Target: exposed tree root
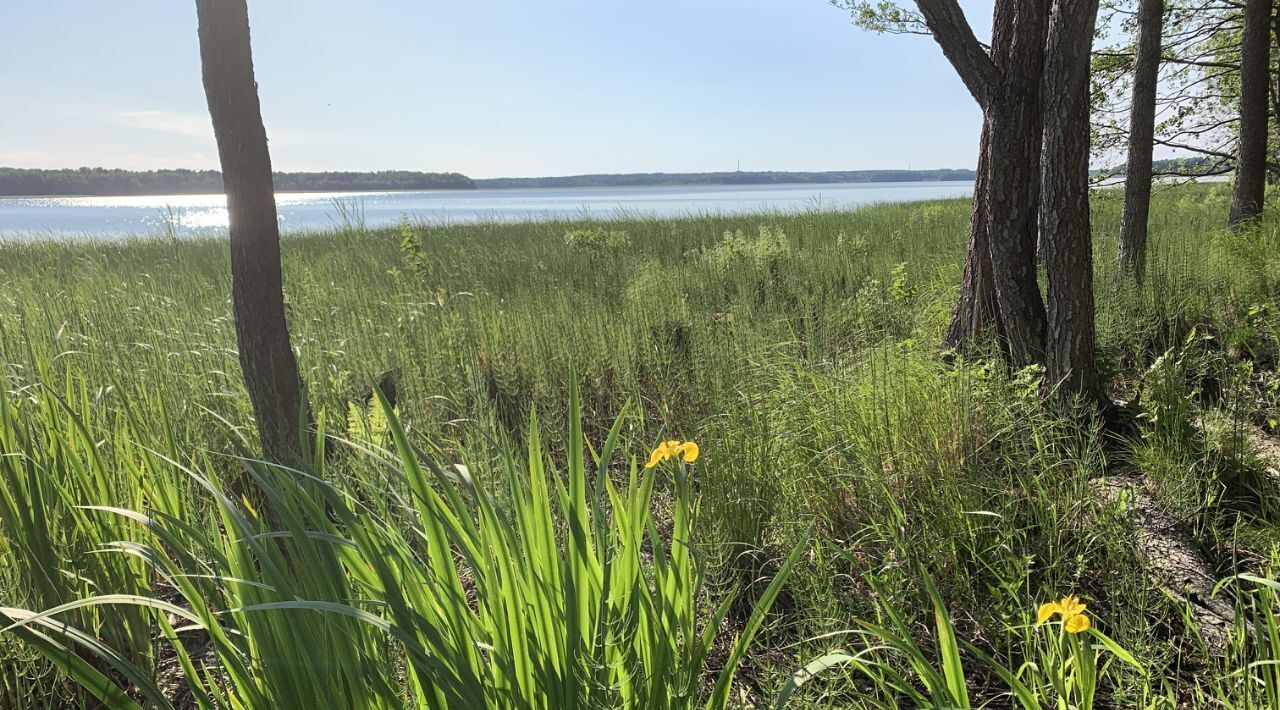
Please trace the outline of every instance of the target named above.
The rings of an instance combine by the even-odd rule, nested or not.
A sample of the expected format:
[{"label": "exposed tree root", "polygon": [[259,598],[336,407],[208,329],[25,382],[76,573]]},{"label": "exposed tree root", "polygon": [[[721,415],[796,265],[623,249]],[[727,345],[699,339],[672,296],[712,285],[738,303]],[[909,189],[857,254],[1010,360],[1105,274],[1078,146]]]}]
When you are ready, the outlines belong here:
[{"label": "exposed tree root", "polygon": [[1101,499],[1114,504],[1126,515],[1138,533],[1138,546],[1151,580],[1176,598],[1186,599],[1189,611],[1210,654],[1219,655],[1225,650],[1234,624],[1234,609],[1225,592],[1213,593],[1217,578],[1213,569],[1185,529],[1184,521],[1176,519],[1161,507],[1139,479],[1126,476],[1109,476],[1092,481],[1095,492]]}]

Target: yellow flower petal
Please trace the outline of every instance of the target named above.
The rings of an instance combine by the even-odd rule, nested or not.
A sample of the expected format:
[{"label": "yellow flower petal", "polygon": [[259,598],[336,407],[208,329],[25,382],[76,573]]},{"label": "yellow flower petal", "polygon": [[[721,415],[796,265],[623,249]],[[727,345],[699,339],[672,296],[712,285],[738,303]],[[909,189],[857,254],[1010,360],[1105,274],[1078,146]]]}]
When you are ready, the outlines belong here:
[{"label": "yellow flower petal", "polygon": [[1049,602],[1040,605],[1037,616],[1037,626],[1041,625],[1048,621],[1052,616],[1061,612],[1061,608],[1057,602]]},{"label": "yellow flower petal", "polygon": [[1067,617],[1064,625],[1065,629],[1068,633],[1075,634],[1087,631],[1091,626],[1091,622],[1088,616],[1081,614],[1077,614],[1072,616]]},{"label": "yellow flower petal", "polygon": [[652,468],[668,458],[668,454],[667,454],[664,446],[660,446],[652,452],[648,461],[645,465],[646,469]]},{"label": "yellow flower petal", "polygon": [[1079,601],[1078,597],[1071,595],[1066,595],[1058,603],[1059,607],[1064,618],[1071,617],[1083,613],[1087,606]]},{"label": "yellow flower petal", "polygon": [[679,451],[682,456],[682,460],[686,462],[691,462],[696,461],[699,456],[700,451],[698,446],[696,443],[689,441],[679,446]]}]

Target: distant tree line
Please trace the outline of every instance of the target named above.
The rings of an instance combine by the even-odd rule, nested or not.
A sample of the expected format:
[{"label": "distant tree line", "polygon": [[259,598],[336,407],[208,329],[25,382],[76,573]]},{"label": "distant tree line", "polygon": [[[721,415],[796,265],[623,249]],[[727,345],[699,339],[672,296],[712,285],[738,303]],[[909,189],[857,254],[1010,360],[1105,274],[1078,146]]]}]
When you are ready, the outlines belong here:
[{"label": "distant tree line", "polygon": [[[1207,156],[1200,155],[1184,157],[1154,160],[1150,163],[1153,177],[1180,178],[1212,177],[1223,175],[1220,162]],[[1127,174],[1128,168],[1127,164],[1119,164],[1111,167],[1094,170],[1093,175],[1098,184],[1108,186],[1112,184],[1113,179]]]},{"label": "distant tree line", "polygon": [[[974,179],[975,171],[966,169],[938,169],[934,170],[879,170],[800,172],[765,171],[745,172],[602,174],[550,177],[473,179],[458,173],[428,173],[405,171],[356,172],[307,172],[273,173],[274,189],[279,192],[463,189],[622,187],[697,185],[816,184],[891,182],[966,181]],[[214,170],[170,170],[138,171],[98,168],[59,169],[24,169],[0,167],[0,196],[195,194],[220,194],[224,192],[222,173]]]},{"label": "distant tree line", "polygon": [[510,188],[544,188],[670,186],[685,185],[737,185],[811,183],[818,184],[892,182],[949,181],[966,181],[974,179],[975,171],[966,169],[938,169],[934,170],[878,170],[799,172],[767,171],[743,172],[598,174],[555,177],[478,179],[474,181],[477,187],[497,189]]},{"label": "distant tree line", "polygon": [[[66,195],[219,194],[224,192],[222,172],[213,170],[188,170],[184,169],[141,171],[95,168],[61,169],[24,169],[0,167],[0,196]],[[273,172],[274,190],[285,192],[310,191],[428,190],[433,189],[475,189],[475,183],[464,175],[456,173],[428,173],[405,171],[382,171],[378,172]]]}]

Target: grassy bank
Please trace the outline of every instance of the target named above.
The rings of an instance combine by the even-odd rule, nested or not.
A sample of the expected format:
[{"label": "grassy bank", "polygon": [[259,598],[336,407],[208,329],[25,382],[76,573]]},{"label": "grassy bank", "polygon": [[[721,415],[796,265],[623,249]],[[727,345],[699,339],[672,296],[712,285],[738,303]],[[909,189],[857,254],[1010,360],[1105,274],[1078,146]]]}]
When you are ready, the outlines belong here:
[{"label": "grassy bank", "polygon": [[[960,276],[969,205],[950,201],[780,215],[339,230],[284,240],[289,319],[312,402],[327,433],[351,443],[304,473],[273,470],[242,459],[252,424],[234,349],[226,245],[219,240],[0,245],[0,491],[0,604],[11,617],[105,595],[57,615],[86,634],[81,644],[38,619],[0,635],[0,707],[38,698],[51,707],[88,701],[69,678],[127,688],[115,703],[311,708],[340,697],[348,707],[562,707],[574,696],[585,706],[688,707],[693,701],[766,707],[798,668],[825,656],[830,667],[791,696],[791,707],[890,707],[963,694],[976,705],[1024,684],[1032,702],[1082,704],[1080,675],[1071,690],[1060,684],[1067,645],[1035,622],[1038,604],[1071,593],[1084,598],[1095,628],[1116,644],[1100,660],[1099,700],[1119,707],[1258,706],[1280,702],[1280,681],[1263,661],[1280,658],[1280,641],[1266,634],[1276,600],[1265,583],[1237,580],[1224,652],[1196,632],[1183,600],[1164,594],[1148,573],[1132,498],[1100,495],[1096,479],[1132,475],[1208,561],[1215,580],[1246,572],[1273,579],[1277,517],[1265,450],[1280,395],[1280,240],[1270,221],[1254,236],[1222,234],[1228,194],[1210,187],[1162,192],[1152,214],[1152,260],[1142,289],[1109,287],[1120,204],[1110,192],[1095,199],[1100,351],[1116,399],[1132,402],[1133,430],[1107,433],[1091,418],[1038,406],[1036,372],[1008,374],[982,357],[946,362],[936,350]],[[698,461],[642,469],[652,446],[666,438],[698,442]],[[380,379],[395,382],[393,416],[369,393]],[[754,646],[735,674],[724,673],[747,640]],[[248,474],[263,490],[238,498]]]}]

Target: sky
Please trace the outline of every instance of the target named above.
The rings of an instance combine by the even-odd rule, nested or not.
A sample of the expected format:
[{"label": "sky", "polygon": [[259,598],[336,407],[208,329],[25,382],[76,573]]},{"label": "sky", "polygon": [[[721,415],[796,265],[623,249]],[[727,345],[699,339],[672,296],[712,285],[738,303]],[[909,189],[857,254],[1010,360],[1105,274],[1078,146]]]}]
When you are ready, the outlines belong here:
[{"label": "sky", "polygon": [[[818,170],[972,168],[976,160],[981,114],[930,37],[878,35],[853,27],[846,12],[814,0],[249,0],[254,63],[274,167],[278,170],[385,170],[455,171],[476,177],[736,170]],[[3,0],[0,9],[0,85],[6,98],[0,114],[0,165],[18,167],[217,168],[217,155],[201,82],[193,0]],[[989,36],[991,0],[962,2],[978,35]]]}]

